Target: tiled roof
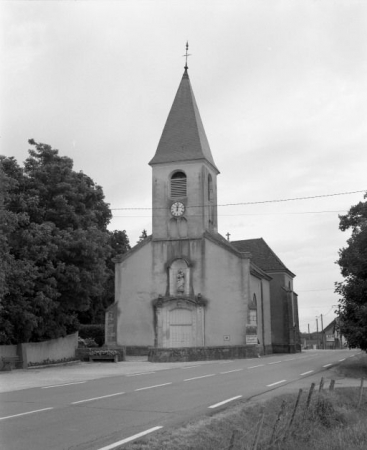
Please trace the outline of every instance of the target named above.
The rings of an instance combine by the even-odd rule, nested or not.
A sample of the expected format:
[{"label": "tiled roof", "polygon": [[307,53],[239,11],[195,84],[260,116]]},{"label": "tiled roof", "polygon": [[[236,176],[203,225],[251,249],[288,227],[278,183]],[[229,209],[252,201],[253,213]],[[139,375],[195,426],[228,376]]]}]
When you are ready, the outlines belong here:
[{"label": "tiled roof", "polygon": [[246,240],[232,241],[231,244],[233,246],[238,250],[242,252],[250,252],[252,255],[252,259],[254,263],[266,272],[270,272],[285,271],[294,277],[295,276],[284,264],[271,249],[262,238],[257,239],[252,239]]},{"label": "tiled roof", "polygon": [[168,162],[187,161],[206,159],[217,171],[211,152],[210,148],[201,119],[189,78],[186,70],[185,70],[161,136],[155,155],[149,164],[156,164]]}]

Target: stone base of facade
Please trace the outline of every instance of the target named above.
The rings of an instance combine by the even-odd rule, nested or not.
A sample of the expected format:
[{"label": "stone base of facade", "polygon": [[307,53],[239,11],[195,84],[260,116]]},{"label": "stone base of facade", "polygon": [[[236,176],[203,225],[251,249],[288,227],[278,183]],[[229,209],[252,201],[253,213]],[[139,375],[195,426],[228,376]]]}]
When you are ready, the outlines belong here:
[{"label": "stone base of facade", "polygon": [[273,349],[272,345],[267,345],[264,347],[261,346],[262,353],[261,351],[260,355],[268,355],[273,353]]},{"label": "stone base of facade", "polygon": [[238,359],[252,358],[257,357],[263,353],[263,351],[261,347],[257,345],[253,345],[249,346],[229,346],[207,347],[194,347],[172,348],[149,348],[148,361],[151,362],[179,362],[202,361],[215,360]]},{"label": "stone base of facade", "polygon": [[272,345],[273,353],[294,353],[301,352],[301,348],[299,345],[293,344],[274,344]]},{"label": "stone base of facade", "polygon": [[147,356],[149,352],[150,346],[127,346],[125,347],[126,351],[126,356]]}]

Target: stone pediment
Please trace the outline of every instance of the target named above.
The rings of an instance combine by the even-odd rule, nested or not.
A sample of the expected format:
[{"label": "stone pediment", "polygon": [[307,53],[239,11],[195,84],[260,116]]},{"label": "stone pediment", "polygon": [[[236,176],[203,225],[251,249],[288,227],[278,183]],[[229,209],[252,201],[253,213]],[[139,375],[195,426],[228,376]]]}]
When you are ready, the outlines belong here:
[{"label": "stone pediment", "polygon": [[187,296],[183,295],[177,296],[178,295],[172,296],[167,295],[165,296],[160,296],[152,301],[152,305],[155,307],[162,307],[168,303],[171,302],[188,302],[194,305],[199,306],[206,306],[208,302],[208,300],[201,296],[201,294],[196,295],[198,296]]}]

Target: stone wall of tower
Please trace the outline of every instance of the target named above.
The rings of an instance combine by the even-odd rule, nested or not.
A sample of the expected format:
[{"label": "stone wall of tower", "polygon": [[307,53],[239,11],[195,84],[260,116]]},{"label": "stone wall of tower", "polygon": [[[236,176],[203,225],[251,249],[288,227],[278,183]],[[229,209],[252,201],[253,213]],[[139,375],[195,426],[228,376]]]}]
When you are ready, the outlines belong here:
[{"label": "stone wall of tower", "polygon": [[[203,161],[194,161],[190,162],[170,163],[153,165],[152,196],[153,213],[152,218],[152,234],[154,240],[159,239],[196,238],[201,237],[206,230],[217,231],[217,184],[216,179],[217,173],[209,164]],[[178,170],[183,171],[187,177],[187,193],[186,197],[178,198],[172,198],[170,194],[170,179],[172,174]],[[176,201],[181,201],[185,206],[185,212],[182,218],[177,219],[172,216],[170,211],[171,205]],[[175,221],[177,221],[179,230],[177,236],[171,231]],[[186,221],[185,227],[179,222]],[[211,181],[209,187],[209,178]]]}]

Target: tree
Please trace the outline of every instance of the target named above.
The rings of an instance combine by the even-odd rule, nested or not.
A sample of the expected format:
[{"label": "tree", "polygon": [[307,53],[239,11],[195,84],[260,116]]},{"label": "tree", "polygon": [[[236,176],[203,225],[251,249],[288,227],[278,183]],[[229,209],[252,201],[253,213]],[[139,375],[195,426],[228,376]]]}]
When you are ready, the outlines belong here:
[{"label": "tree", "polygon": [[103,323],[105,311],[114,301],[115,274],[113,258],[117,255],[126,253],[130,249],[129,240],[125,230],[121,231],[116,230],[108,233],[108,242],[111,250],[109,257],[106,261],[107,273],[107,277],[104,284],[104,290],[102,295],[95,299],[88,310],[79,312],[78,318],[82,324],[92,324]]},{"label": "tree", "polygon": [[30,140],[32,147],[22,169],[14,158],[0,157],[3,186],[0,199],[2,204],[0,250],[4,276],[0,278],[0,319],[4,325],[0,335],[0,343],[5,344],[42,340],[62,336],[78,328],[78,314],[91,309],[105,294],[106,284],[111,274],[107,262],[113,253],[107,226],[111,217],[109,206],[104,200],[102,188],[94,183],[87,175],[73,170],[73,162],[70,158],[59,156],[58,151],[47,145]]},{"label": "tree", "polygon": [[[345,279],[340,283],[336,283],[336,292],[341,296],[339,312],[339,320],[341,331],[346,338],[350,347],[358,347],[367,352],[367,200],[352,206],[347,214],[340,217],[340,230],[345,231],[351,229],[351,237],[347,240],[348,246],[339,250],[339,258],[337,262],[341,268],[341,273]],[[363,198],[367,199],[367,192]]]}]

